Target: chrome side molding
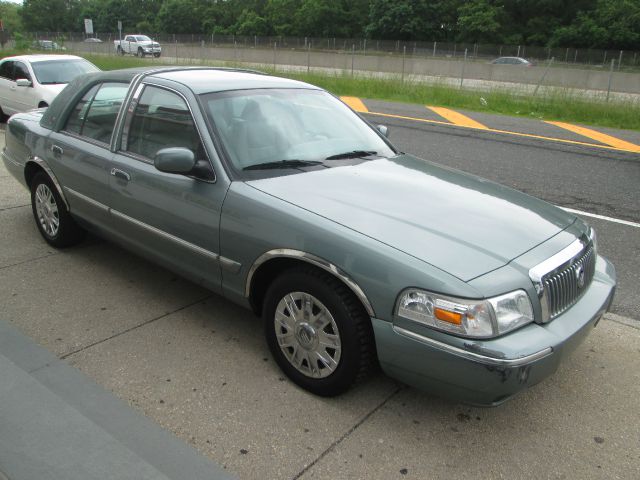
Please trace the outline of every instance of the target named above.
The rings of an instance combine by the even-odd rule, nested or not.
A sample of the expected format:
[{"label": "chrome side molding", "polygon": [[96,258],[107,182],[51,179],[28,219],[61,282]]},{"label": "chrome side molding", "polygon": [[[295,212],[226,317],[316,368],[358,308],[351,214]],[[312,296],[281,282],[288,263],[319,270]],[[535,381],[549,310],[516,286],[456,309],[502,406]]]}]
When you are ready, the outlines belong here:
[{"label": "chrome side molding", "polygon": [[250,298],[251,284],[255,273],[261,265],[274,258],[290,258],[300,260],[318,267],[330,273],[347,285],[361,302],[370,317],[375,317],[375,312],[369,300],[364,292],[356,282],[345,272],[335,265],[319,257],[309,253],[293,249],[275,249],[264,253],[255,261],[249,270],[247,277],[245,291],[245,297]]},{"label": "chrome side molding", "polygon": [[25,167],[30,163],[34,163],[41,167],[45,171],[52,181],[66,208],[70,210],[69,202],[68,203],[60,183],[51,169],[44,159],[36,156],[30,156],[28,160],[25,163]]}]

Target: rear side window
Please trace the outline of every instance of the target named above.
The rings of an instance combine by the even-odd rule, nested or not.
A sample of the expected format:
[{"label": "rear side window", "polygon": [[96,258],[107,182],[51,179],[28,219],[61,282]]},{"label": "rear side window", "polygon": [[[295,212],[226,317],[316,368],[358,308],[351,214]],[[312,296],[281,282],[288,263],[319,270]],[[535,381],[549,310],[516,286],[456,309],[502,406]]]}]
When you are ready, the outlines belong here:
[{"label": "rear side window", "polygon": [[2,77],[10,80],[14,80],[13,71],[14,62],[12,61],[4,61],[0,66],[0,77]]},{"label": "rear side window", "polygon": [[64,130],[106,144],[110,141],[120,107],[128,90],[128,84],[122,83],[108,82],[93,87],[77,103],[68,119]]}]

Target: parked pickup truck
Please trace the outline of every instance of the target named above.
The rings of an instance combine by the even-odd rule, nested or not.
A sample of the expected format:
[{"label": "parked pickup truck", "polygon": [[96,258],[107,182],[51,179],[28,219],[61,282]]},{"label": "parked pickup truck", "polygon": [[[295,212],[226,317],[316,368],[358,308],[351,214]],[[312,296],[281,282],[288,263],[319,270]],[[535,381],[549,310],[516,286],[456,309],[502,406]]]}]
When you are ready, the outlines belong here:
[{"label": "parked pickup truck", "polygon": [[137,35],[126,35],[123,40],[115,40],[114,45],[117,53],[123,55],[127,53],[141,57],[145,57],[147,55],[152,55],[159,58],[161,54],[161,47],[159,43],[155,42],[145,35]]}]

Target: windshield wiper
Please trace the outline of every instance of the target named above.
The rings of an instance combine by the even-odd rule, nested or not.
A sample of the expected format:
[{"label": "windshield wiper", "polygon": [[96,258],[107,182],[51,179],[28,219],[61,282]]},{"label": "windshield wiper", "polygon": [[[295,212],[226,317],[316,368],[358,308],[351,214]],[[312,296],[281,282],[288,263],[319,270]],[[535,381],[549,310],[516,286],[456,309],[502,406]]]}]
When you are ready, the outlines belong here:
[{"label": "windshield wiper", "polygon": [[320,161],[302,160],[296,159],[286,159],[288,160],[283,160],[263,163],[259,164],[251,165],[243,168],[243,170],[254,170],[269,169],[292,168],[310,166],[318,165],[323,163]]},{"label": "windshield wiper", "polygon": [[370,156],[379,154],[375,151],[355,150],[352,151],[346,152],[333,155],[326,157],[325,161],[326,160],[346,159],[351,158],[356,158]]}]

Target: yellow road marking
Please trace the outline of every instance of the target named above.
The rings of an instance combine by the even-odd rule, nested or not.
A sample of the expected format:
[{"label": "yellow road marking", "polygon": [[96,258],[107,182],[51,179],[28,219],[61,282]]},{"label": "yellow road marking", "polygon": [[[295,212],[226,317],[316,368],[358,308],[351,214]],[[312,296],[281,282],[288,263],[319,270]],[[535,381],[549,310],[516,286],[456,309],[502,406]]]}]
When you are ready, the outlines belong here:
[{"label": "yellow road marking", "polygon": [[364,113],[368,113],[369,111],[368,109],[360,99],[361,98],[355,97],[343,96],[339,98],[355,111]]},{"label": "yellow road marking", "polygon": [[617,138],[594,130],[567,123],[552,121],[544,122],[564,129],[592,139],[610,146],[633,152],[640,153],[640,146]]},{"label": "yellow road marking", "polygon": [[576,141],[552,137],[541,136],[537,135],[488,128],[486,129],[479,129],[472,127],[457,125],[448,122],[411,117],[392,114],[373,112],[367,112],[368,115],[373,115],[382,117],[393,118],[431,124],[444,125],[457,128],[464,128],[478,130],[493,133],[497,133],[519,137],[539,139],[561,143],[584,146],[602,149],[636,153],[639,151],[623,148],[613,147],[613,146]]},{"label": "yellow road marking", "polygon": [[488,130],[488,127],[456,111],[441,107],[427,106],[426,107],[447,120],[456,125],[461,126],[469,127],[477,129]]}]

